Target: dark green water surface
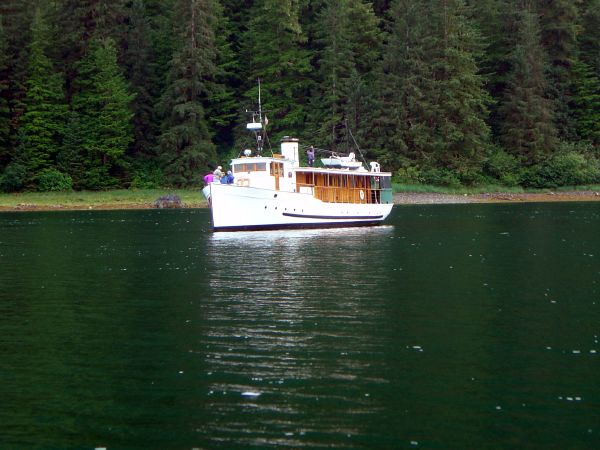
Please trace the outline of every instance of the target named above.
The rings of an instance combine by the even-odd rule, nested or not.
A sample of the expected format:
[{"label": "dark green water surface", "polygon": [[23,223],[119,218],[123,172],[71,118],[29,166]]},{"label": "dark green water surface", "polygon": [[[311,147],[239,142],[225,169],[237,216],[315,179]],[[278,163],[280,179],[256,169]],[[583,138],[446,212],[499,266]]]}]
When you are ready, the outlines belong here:
[{"label": "dark green water surface", "polygon": [[210,233],[208,210],[22,213],[0,214],[0,449],[223,449],[262,448],[319,449],[429,448],[438,449],[600,449],[600,203],[556,204],[397,206],[386,226],[363,229],[237,233]]}]

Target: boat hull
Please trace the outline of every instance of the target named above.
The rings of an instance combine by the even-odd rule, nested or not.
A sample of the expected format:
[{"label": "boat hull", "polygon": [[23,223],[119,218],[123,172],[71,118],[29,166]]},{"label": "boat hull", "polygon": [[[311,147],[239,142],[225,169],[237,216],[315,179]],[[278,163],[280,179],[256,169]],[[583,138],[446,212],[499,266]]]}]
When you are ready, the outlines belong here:
[{"label": "boat hull", "polygon": [[209,192],[205,192],[210,200],[213,227],[214,231],[236,231],[311,228],[324,228],[372,226],[381,224],[392,210],[393,204],[371,204],[327,203],[314,198],[311,194],[279,191],[241,186],[220,184],[210,184]]}]

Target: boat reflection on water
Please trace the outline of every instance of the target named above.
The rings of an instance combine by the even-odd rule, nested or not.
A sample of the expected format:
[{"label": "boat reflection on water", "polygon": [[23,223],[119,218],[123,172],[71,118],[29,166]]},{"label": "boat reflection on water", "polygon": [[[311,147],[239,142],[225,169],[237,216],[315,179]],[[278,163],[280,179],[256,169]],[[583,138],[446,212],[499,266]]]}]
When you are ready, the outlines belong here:
[{"label": "boat reflection on water", "polygon": [[[207,266],[209,290],[201,302],[203,320],[201,346],[192,349],[197,353],[208,376],[207,391],[203,406],[208,411],[221,411],[220,415],[208,415],[194,427],[210,444],[237,436],[234,444],[242,446],[270,446],[303,447],[306,438],[297,430],[284,437],[277,430],[289,429],[290,424],[301,421],[303,430],[313,430],[326,440],[333,442],[338,438],[338,427],[354,437],[364,435],[366,431],[347,410],[368,415],[381,408],[381,402],[364,395],[355,395],[340,402],[337,392],[340,387],[351,383],[355,392],[372,392],[388,385],[389,380],[371,375],[371,366],[364,360],[378,351],[381,343],[377,336],[377,313],[384,298],[380,290],[388,284],[385,271],[380,268],[381,255],[391,250],[390,240],[394,237],[394,226],[379,227],[251,232],[211,233],[207,245]],[[242,410],[247,420],[243,421],[222,412]],[[345,417],[333,427],[328,425],[330,415]]]},{"label": "boat reflection on water", "polygon": [[386,236],[394,231],[394,225],[381,225],[383,226],[356,228],[317,229],[295,230],[283,230],[236,232],[224,232],[211,234],[209,238],[209,246],[215,246],[222,250],[222,247],[236,249],[243,247],[252,247],[265,248],[269,250],[271,245],[282,245],[288,247],[300,246],[316,240],[320,242],[329,242],[334,245],[347,244],[356,243],[358,238],[365,237]]},{"label": "boat reflection on water", "polygon": [[[365,264],[369,261],[370,253],[385,246],[386,240],[393,236],[394,226],[379,226],[377,227],[301,230],[280,230],[257,232],[224,232],[211,234],[208,241],[207,256],[210,261],[210,284],[214,289],[216,299],[227,292],[231,295],[243,294],[243,303],[251,303],[253,299],[260,301],[268,300],[275,301],[313,294],[324,296],[324,288],[347,287],[357,282],[370,283],[357,272],[357,260],[363,260]],[[336,274],[331,273],[332,260],[336,262]]]}]

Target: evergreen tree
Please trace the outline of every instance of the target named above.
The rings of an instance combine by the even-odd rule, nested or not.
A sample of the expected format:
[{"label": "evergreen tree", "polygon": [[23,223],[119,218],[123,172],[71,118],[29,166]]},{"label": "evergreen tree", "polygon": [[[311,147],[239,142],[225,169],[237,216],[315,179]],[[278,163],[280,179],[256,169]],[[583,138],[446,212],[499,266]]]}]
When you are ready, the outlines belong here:
[{"label": "evergreen tree", "polygon": [[10,159],[10,126],[11,118],[8,95],[9,93],[9,62],[8,43],[2,22],[2,18],[0,15],[0,170],[6,167]]},{"label": "evergreen tree", "polygon": [[65,64],[67,97],[69,101],[74,94],[74,86],[77,73],[76,65],[84,56],[89,54],[88,46],[93,39],[113,39],[119,52],[125,47],[126,35],[125,24],[127,20],[125,6],[125,0],[57,0],[57,4],[53,18],[58,35],[56,39],[58,43],[56,50],[57,55]]},{"label": "evergreen tree", "polygon": [[109,38],[102,40],[93,40],[90,47],[90,52],[78,65],[77,93],[73,100],[73,109],[79,116],[80,125],[83,129],[84,141],[83,146],[86,169],[85,187],[91,189],[102,189],[118,185],[117,173],[124,167],[124,155],[133,138],[131,103],[134,97],[117,62],[117,51],[113,40]]},{"label": "evergreen tree", "polygon": [[589,140],[597,146],[600,144],[600,81],[592,68],[585,63],[577,60],[572,66],[572,70],[576,81],[573,90],[574,94],[573,99],[578,134],[584,139]]},{"label": "evergreen tree", "polygon": [[491,102],[483,87],[484,81],[479,72],[476,62],[480,52],[480,37],[466,15],[464,1],[443,0],[442,4],[443,40],[443,52],[436,64],[435,74],[438,102],[441,115],[444,119],[439,124],[439,136],[437,136],[436,161],[444,167],[451,168],[460,173],[464,172],[463,180],[471,176],[471,171],[480,169],[489,140],[489,130],[485,122],[487,115],[487,105]]},{"label": "evergreen tree", "polygon": [[179,0],[177,4],[176,15],[182,21],[175,31],[181,40],[181,45],[171,61],[167,88],[159,105],[164,117],[159,144],[166,179],[171,185],[182,186],[198,183],[209,164],[216,159],[215,148],[212,142],[205,116],[205,106],[214,88],[215,65],[216,53],[214,46],[215,39],[214,35],[215,23],[214,7],[211,0]]},{"label": "evergreen tree", "polygon": [[388,31],[378,83],[379,108],[373,113],[380,132],[375,144],[381,149],[378,158],[382,165],[393,170],[420,160],[423,153],[419,147],[421,131],[427,127],[421,110],[425,107],[426,99],[424,93],[428,91],[427,81],[430,77],[429,67],[424,58],[426,51],[425,45],[431,38],[431,28],[424,22],[428,12],[427,5],[421,2],[413,2],[409,0],[397,0],[392,4],[389,16]]},{"label": "evergreen tree", "polygon": [[322,47],[317,63],[319,70],[319,82],[316,91],[318,102],[314,107],[319,113],[315,115],[317,131],[315,135],[319,142],[329,146],[335,146],[347,138],[346,124],[357,134],[365,135],[366,120],[371,96],[366,88],[374,83],[374,66],[380,58],[382,41],[378,26],[379,22],[369,4],[365,4],[360,0],[342,0],[340,1],[328,1],[319,18],[318,37]]},{"label": "evergreen tree", "polygon": [[249,63],[244,73],[246,91],[245,95],[248,100],[249,109],[255,109],[257,94],[257,80],[261,79],[263,94],[263,105],[268,118],[273,118],[270,126],[273,140],[277,141],[285,134],[302,137],[307,116],[307,99],[312,83],[310,76],[312,69],[310,63],[310,54],[303,46],[307,40],[299,24],[299,5],[297,0],[256,0],[250,12],[251,16],[243,41],[242,60]]},{"label": "evergreen tree", "polygon": [[518,157],[527,166],[538,163],[554,151],[556,144],[556,132],[553,121],[554,117],[553,103],[545,97],[547,82],[545,75],[545,54],[540,42],[540,34],[538,21],[536,15],[529,10],[525,9],[519,12],[520,24],[518,36],[519,44],[515,47],[512,58],[512,68],[504,101],[501,107],[502,120],[501,139],[506,150]]},{"label": "evergreen tree", "polygon": [[579,36],[579,40],[580,60],[586,64],[594,70],[596,77],[600,78],[600,0],[582,0],[580,3],[580,23],[581,32]]},{"label": "evergreen tree", "polygon": [[146,9],[146,3],[142,0],[135,0],[131,3],[129,14],[130,18],[126,52],[124,56],[127,78],[130,83],[135,94],[135,98],[132,103],[134,114],[133,124],[134,128],[134,140],[130,154],[135,158],[146,159],[155,155],[156,142],[159,131],[159,126],[154,107],[158,99],[160,84],[157,72],[157,66],[156,55],[152,46],[151,21]]},{"label": "evergreen tree", "polygon": [[26,90],[25,81],[27,77],[27,70],[29,45],[31,38],[31,31],[32,14],[35,10],[33,0],[3,0],[0,4],[0,14],[7,44],[8,64],[6,74],[8,74],[7,87],[2,96],[8,101],[11,113],[10,134],[10,147],[14,150],[17,145],[17,134],[20,118],[24,111],[25,106],[23,102]]},{"label": "evergreen tree", "polygon": [[62,76],[56,73],[50,60],[46,55],[49,36],[49,31],[41,11],[38,7],[31,30],[33,40],[29,46],[28,77],[26,83],[25,112],[21,119],[21,125],[19,137],[19,153],[18,158],[25,167],[31,184],[44,169],[48,169],[53,166],[61,144],[67,107],[64,97]]},{"label": "evergreen tree", "polygon": [[600,143],[600,31],[600,0],[584,0],[580,2],[580,33],[578,38],[579,44],[579,59],[572,67],[574,78],[574,97],[573,101],[577,123],[577,131],[582,138],[591,140],[597,147]]},{"label": "evergreen tree", "polygon": [[549,90],[550,98],[555,102],[555,124],[560,138],[570,140],[576,139],[576,126],[572,109],[572,95],[571,88],[573,84],[571,66],[577,57],[577,43],[576,36],[577,32],[578,12],[575,3],[571,0],[538,0],[541,29],[541,40],[549,59]]},{"label": "evergreen tree", "polygon": [[417,3],[401,0],[392,7],[393,26],[384,55],[383,76],[381,80],[383,98],[380,122],[389,134],[381,147],[398,149],[395,155],[384,155],[395,168],[408,158],[423,166],[451,169],[466,181],[471,181],[472,175],[480,169],[488,141],[489,131],[485,121],[489,99],[483,88],[483,78],[477,73],[476,56],[478,51],[477,34],[465,14],[463,1],[423,2]]},{"label": "evergreen tree", "polygon": [[95,186],[90,186],[86,176],[86,163],[83,150],[89,136],[87,135],[88,131],[82,124],[79,112],[70,111],[67,115],[62,147],[57,157],[56,166],[59,171],[67,175],[71,178],[73,188],[79,190]]},{"label": "evergreen tree", "polygon": [[233,145],[233,132],[238,120],[238,113],[241,81],[239,77],[240,69],[240,63],[234,48],[240,44],[236,42],[236,27],[224,14],[218,3],[214,3],[216,20],[215,47],[216,54],[215,65],[215,79],[214,88],[206,110],[210,131],[219,153],[226,153]]},{"label": "evergreen tree", "polygon": [[484,77],[486,89],[494,101],[489,105],[490,113],[488,122],[494,137],[499,136],[500,120],[498,113],[498,106],[503,97],[506,86],[508,73],[511,67],[510,60],[511,51],[516,44],[515,39],[518,24],[514,19],[513,9],[514,0],[470,0],[470,10],[473,21],[481,32],[481,44],[484,50],[480,55],[479,64],[480,72]]}]

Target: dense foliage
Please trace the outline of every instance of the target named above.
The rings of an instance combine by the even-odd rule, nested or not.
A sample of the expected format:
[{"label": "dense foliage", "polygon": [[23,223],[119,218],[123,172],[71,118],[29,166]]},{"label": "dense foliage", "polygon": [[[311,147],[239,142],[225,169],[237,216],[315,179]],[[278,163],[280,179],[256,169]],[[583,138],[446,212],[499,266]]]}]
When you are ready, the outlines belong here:
[{"label": "dense foliage", "polygon": [[376,158],[402,182],[452,185],[493,183],[539,187],[600,183],[600,0],[240,0],[5,0],[0,3],[0,191],[92,189],[198,185],[204,173],[247,146],[246,111],[256,109],[257,79],[261,79],[263,103],[273,148],[284,134],[299,137],[304,144],[339,151],[349,148],[349,128],[368,158]]}]

